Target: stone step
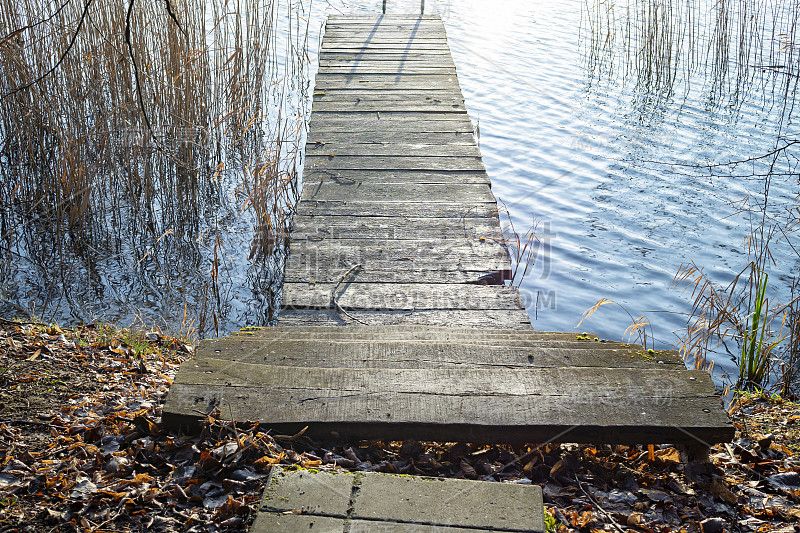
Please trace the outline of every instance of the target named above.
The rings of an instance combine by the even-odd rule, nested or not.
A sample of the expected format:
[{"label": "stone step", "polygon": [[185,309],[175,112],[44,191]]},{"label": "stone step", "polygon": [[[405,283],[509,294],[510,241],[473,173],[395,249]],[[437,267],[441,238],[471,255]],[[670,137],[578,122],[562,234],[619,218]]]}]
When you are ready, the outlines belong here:
[{"label": "stone step", "polygon": [[369,472],[315,471],[274,466],[271,471],[256,519],[251,529],[252,533],[305,533],[312,532],[335,533],[366,533],[370,532],[405,533],[466,533],[492,531],[519,533],[542,533],[546,532],[542,494],[540,486],[424,477],[402,476]]}]

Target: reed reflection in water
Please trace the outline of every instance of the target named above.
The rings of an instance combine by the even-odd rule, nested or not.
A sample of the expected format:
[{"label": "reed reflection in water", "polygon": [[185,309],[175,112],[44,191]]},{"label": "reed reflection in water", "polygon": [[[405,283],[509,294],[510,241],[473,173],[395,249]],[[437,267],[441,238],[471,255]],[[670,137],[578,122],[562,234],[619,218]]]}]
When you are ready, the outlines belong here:
[{"label": "reed reflection in water", "polygon": [[[679,106],[695,112],[696,92],[701,92],[706,119],[699,124],[706,131],[728,129],[743,132],[738,142],[712,154],[689,146],[654,158],[652,146],[636,147],[627,163],[632,168],[655,175],[671,174],[696,183],[700,199],[708,186],[724,191],[725,211],[717,215],[729,220],[736,230],[723,245],[740,246],[742,258],[724,274],[709,274],[691,257],[685,259],[675,279],[688,285],[693,305],[679,346],[699,369],[727,358],[741,368],[740,354],[753,350],[758,341],[749,330],[754,314],[765,324],[759,358],[784,393],[796,387],[800,370],[800,308],[797,290],[800,264],[798,174],[797,129],[793,115],[800,73],[797,44],[800,7],[796,2],[739,0],[702,1],[634,0],[619,4],[588,0],[583,19],[587,29],[583,42],[589,85],[603,87],[612,82],[628,88],[632,109],[644,125],[682,118],[674,109]],[[766,142],[750,146],[745,135],[754,120]],[[733,378],[738,387],[755,385],[744,377]],[[755,384],[762,387],[767,377],[758,379]]]},{"label": "reed reflection in water", "polygon": [[109,0],[59,3],[30,0],[5,4],[0,16],[0,179],[0,314],[89,322],[97,319],[156,324],[169,330],[201,336],[220,334],[245,324],[265,324],[274,319],[283,272],[288,226],[297,194],[296,180],[307,97],[306,25],[303,4],[273,0],[262,3],[200,2],[172,3],[173,14],[160,2],[113,2]]}]

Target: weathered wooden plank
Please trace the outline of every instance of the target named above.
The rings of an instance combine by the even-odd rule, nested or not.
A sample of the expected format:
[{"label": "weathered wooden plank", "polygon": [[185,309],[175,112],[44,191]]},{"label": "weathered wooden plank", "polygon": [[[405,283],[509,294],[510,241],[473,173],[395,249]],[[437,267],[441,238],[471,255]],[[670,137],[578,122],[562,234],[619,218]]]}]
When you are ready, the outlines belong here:
[{"label": "weathered wooden plank", "polygon": [[447,99],[451,99],[463,102],[463,97],[460,91],[454,88],[445,88],[425,90],[409,90],[387,89],[373,90],[368,88],[364,89],[356,87],[357,88],[314,90],[313,96],[318,100],[332,100],[346,98],[353,98],[358,97],[363,99],[380,100],[400,100],[406,98],[416,98],[423,99],[428,98]]},{"label": "weathered wooden plank", "polygon": [[433,56],[416,55],[406,58],[400,57],[393,59],[384,56],[379,59],[359,58],[353,58],[333,60],[329,59],[320,59],[319,66],[321,70],[327,70],[333,68],[383,69],[388,68],[398,70],[409,67],[418,68],[447,68],[454,69],[455,65],[450,57],[441,55]]},{"label": "weathered wooden plank", "polygon": [[330,180],[317,182],[306,179],[303,186],[302,197],[307,200],[347,201],[357,197],[361,201],[417,201],[421,198],[428,198],[446,202],[490,202],[496,200],[488,184],[482,183],[478,184],[438,183],[433,184],[399,183],[386,183],[347,181],[335,182]]},{"label": "weathered wooden plank", "polygon": [[[370,260],[358,262],[362,267],[357,273],[349,277],[354,281],[365,283],[417,283],[423,280],[427,283],[480,284],[498,285],[512,277],[510,268],[499,259],[478,261],[466,260],[463,265],[440,265],[430,261],[416,261],[411,264],[400,259],[396,260]],[[337,281],[356,264],[349,260],[342,259],[325,262],[316,262],[312,265],[299,265],[291,261],[287,266],[287,272],[284,279],[284,283],[332,283]]]},{"label": "weathered wooden plank", "polygon": [[[425,128],[425,122],[431,122],[438,128],[442,124],[453,123],[470,127],[469,132],[473,129],[471,120],[467,116],[442,113],[418,112],[396,112],[388,113],[347,111],[338,113],[331,112],[313,115],[311,121],[312,128],[315,123],[330,123],[334,121],[340,121],[339,127],[352,127],[362,124],[368,128],[373,125],[386,128],[388,124],[399,124],[406,123],[423,127],[421,131],[436,131]],[[333,89],[333,90],[345,92],[351,89]],[[362,89],[352,89],[358,91]]]},{"label": "weathered wooden plank", "polygon": [[402,63],[438,63],[450,65],[455,65],[450,54],[444,53],[432,53],[429,50],[424,53],[413,53],[397,52],[381,50],[365,52],[353,51],[349,52],[329,52],[331,51],[320,52],[319,56],[320,64],[350,64],[354,62],[381,62],[386,61]]},{"label": "weathered wooden plank", "polygon": [[390,143],[357,144],[328,142],[324,144],[311,143],[306,145],[306,156],[338,157],[353,156],[390,157],[398,156],[407,157],[411,156],[418,157],[422,156],[429,157],[464,157],[477,158],[482,157],[479,148],[475,145],[448,145],[442,146],[416,143],[412,144]]},{"label": "weathered wooden plank", "polygon": [[318,70],[318,75],[345,75],[349,76],[360,75],[392,75],[396,76],[417,75],[454,75],[456,72],[455,67],[405,65],[397,67],[385,66],[372,66],[352,65],[350,66],[321,66]]},{"label": "weathered wooden plank", "polygon": [[354,338],[348,339],[327,336],[323,339],[276,338],[262,334],[241,334],[231,337],[203,341],[197,349],[196,364],[202,369],[204,359],[213,358],[230,362],[290,366],[340,368],[554,368],[575,367],[610,368],[687,370],[677,352],[659,352],[655,354],[623,347],[616,343],[576,341],[570,342],[550,339],[529,341],[483,338],[464,339],[460,338],[450,341],[429,341],[400,339],[382,340]]},{"label": "weathered wooden plank", "polygon": [[444,170],[455,171],[485,171],[482,160],[478,157],[414,156],[323,156],[307,155],[306,160],[306,166],[313,168],[360,170],[421,170],[440,171]]},{"label": "weathered wooden plank", "polygon": [[428,132],[422,133],[389,131],[349,133],[329,131],[325,132],[310,131],[307,136],[307,141],[312,144],[320,144],[348,142],[353,145],[362,144],[385,143],[394,142],[406,144],[414,143],[427,144],[433,144],[442,146],[454,144],[465,145],[474,145],[475,141],[472,132]]},{"label": "weathered wooden plank", "polygon": [[358,42],[364,42],[368,43],[383,39],[414,40],[437,40],[446,42],[446,33],[443,25],[431,25],[424,27],[420,26],[415,28],[392,28],[388,26],[380,27],[381,26],[365,27],[356,25],[348,27],[338,27],[333,25],[324,27],[323,40],[340,39],[346,39]]},{"label": "weathered wooden plank", "polygon": [[431,48],[411,50],[407,49],[399,49],[391,47],[387,48],[346,47],[342,48],[336,47],[326,47],[319,50],[320,57],[330,57],[334,55],[342,55],[346,58],[375,56],[375,60],[390,56],[396,56],[393,58],[398,59],[419,57],[430,58],[442,56],[452,59],[449,48]]},{"label": "weathered wooden plank", "polygon": [[363,29],[379,31],[389,29],[397,29],[407,31],[417,29],[438,29],[444,33],[444,25],[442,21],[438,20],[426,20],[404,21],[399,20],[393,21],[387,21],[378,19],[373,22],[353,21],[344,22],[342,21],[326,21],[325,29],[338,28],[343,30],[350,29]]},{"label": "weathered wooden plank", "polygon": [[403,81],[427,81],[428,85],[417,90],[428,88],[436,89],[441,88],[451,90],[458,82],[456,74],[440,74],[434,75],[409,73],[411,74],[357,74],[337,73],[333,74],[323,73],[318,73],[316,77],[316,88],[321,88],[322,83],[340,80],[344,82],[351,82],[361,80],[371,82],[388,82],[389,88],[400,89]]},{"label": "weathered wooden plank", "polygon": [[424,183],[437,184],[452,184],[456,183],[473,184],[490,184],[488,176],[484,170],[476,171],[423,171],[401,170],[349,170],[345,169],[339,170],[321,167],[314,169],[306,169],[302,178],[306,183],[325,181],[330,181],[338,183],[397,183],[420,184]]},{"label": "weathered wooden plank", "polygon": [[323,43],[328,46],[333,45],[347,44],[364,45],[369,46],[377,44],[394,44],[400,47],[405,47],[423,45],[439,45],[448,46],[446,37],[439,32],[433,33],[421,33],[416,35],[406,32],[377,32],[373,33],[368,31],[352,33],[336,31],[326,32],[323,38]]},{"label": "weathered wooden plank", "polygon": [[426,218],[493,218],[497,216],[497,206],[495,202],[475,203],[413,202],[329,202],[306,201],[299,201],[296,214],[300,216],[314,216],[381,217],[390,216],[404,218],[411,217]]},{"label": "weathered wooden plank", "polygon": [[347,30],[349,29],[371,31],[385,31],[389,30],[394,31],[433,30],[444,32],[444,24],[440,21],[406,21],[399,20],[390,22],[382,21],[371,22],[355,21],[344,22],[336,21],[328,21],[325,25],[325,30]]},{"label": "weathered wooden plank", "polygon": [[[441,79],[426,81],[425,75],[417,75],[409,74],[397,75],[398,80],[379,79],[377,75],[364,74],[364,75],[345,76],[341,75],[326,75],[318,80],[316,87],[323,90],[332,89],[362,88],[379,89],[404,89],[415,90],[424,89],[428,87],[435,89],[446,89],[450,87],[452,82]],[[434,76],[437,78],[445,78],[442,76]]]},{"label": "weathered wooden plank", "polygon": [[353,240],[376,239],[415,240],[436,237],[443,239],[486,240],[504,242],[499,222],[496,218],[448,218],[444,219],[424,218],[372,217],[368,218],[335,216],[295,216],[291,240],[296,241],[308,240],[318,242],[329,239],[349,239]]},{"label": "weathered wooden plank", "polygon": [[449,103],[463,103],[464,99],[458,91],[393,91],[389,90],[375,91],[367,91],[355,89],[349,89],[345,90],[316,91],[313,95],[314,102],[322,101],[327,102],[336,102],[340,101],[349,102],[354,100],[367,101],[395,102],[404,101],[414,102],[437,101]]},{"label": "weathered wooden plank", "polygon": [[408,439],[483,442],[541,442],[545,441],[643,443],[650,442],[717,442],[732,439],[734,428],[724,413],[710,377],[705,371],[678,371],[587,368],[497,369],[369,369],[309,368],[236,363],[207,359],[208,366],[201,372],[190,363],[181,367],[164,408],[163,424],[171,428],[202,417],[200,413],[215,409],[236,420],[256,420],[276,429],[300,428],[309,425],[307,434],[316,438],[333,430],[351,438]]},{"label": "weathered wooden plank", "polygon": [[356,24],[361,23],[373,24],[380,23],[410,22],[414,23],[417,21],[425,22],[426,21],[441,21],[440,15],[428,14],[405,14],[389,13],[387,14],[369,14],[360,15],[356,14],[338,15],[329,15],[327,19],[328,23]]},{"label": "weathered wooden plank", "polygon": [[445,270],[459,270],[459,268],[478,270],[482,260],[487,262],[486,268],[495,268],[503,265],[507,266],[508,254],[503,243],[484,239],[480,240],[461,237],[446,239],[429,238],[414,240],[377,239],[364,239],[357,241],[350,239],[326,239],[324,243],[314,240],[292,240],[291,255],[296,255],[299,261],[307,261],[311,264],[321,265],[329,262],[339,264],[363,264],[364,270],[368,270],[366,262],[382,261],[389,262],[403,262],[408,268],[423,267],[430,269],[438,264]]},{"label": "weathered wooden plank", "polygon": [[333,31],[344,32],[351,30],[355,32],[378,33],[386,32],[395,33],[410,33],[417,34],[433,32],[439,34],[444,34],[445,30],[444,23],[437,21],[416,21],[412,23],[406,22],[407,23],[394,22],[386,23],[382,21],[377,21],[373,24],[353,23],[327,22],[324,27],[326,34]]},{"label": "weathered wooden plank", "polygon": [[329,52],[353,50],[360,51],[375,51],[377,50],[390,51],[394,53],[428,53],[428,51],[438,51],[444,54],[450,54],[449,47],[446,43],[409,43],[405,44],[399,43],[362,43],[334,41],[329,41],[321,43],[320,52]]},{"label": "weathered wooden plank", "polygon": [[[314,257],[318,260],[323,261],[336,257],[351,258],[351,263],[361,260],[422,260],[427,257],[456,264],[463,259],[465,263],[482,258],[488,260],[499,258],[508,259],[507,248],[501,243],[491,241],[465,238],[444,239],[431,237],[417,240],[372,239],[355,242],[351,239],[326,239],[324,243],[309,241],[291,242],[291,255],[303,256],[307,259]],[[444,258],[449,255],[450,261]]]},{"label": "weathered wooden plank", "polygon": [[[344,327],[308,326],[293,326],[245,327],[238,331],[233,331],[231,335],[261,336],[280,339],[308,339],[319,340],[334,339],[357,340],[395,340],[454,341],[461,340],[467,342],[474,340],[535,340],[580,341],[591,347],[597,342],[606,343],[607,341],[599,339],[597,334],[583,331],[567,332],[539,331],[530,329],[523,331],[516,329],[459,327],[408,325],[375,326],[353,325]],[[642,347],[634,344],[627,344],[638,349]]]},{"label": "weathered wooden plank", "polygon": [[447,102],[432,99],[428,100],[410,101],[363,100],[355,99],[349,102],[342,100],[333,102],[327,101],[314,101],[312,111],[316,113],[323,112],[345,112],[350,110],[357,111],[394,112],[398,111],[407,112],[420,112],[453,113],[466,114],[466,108],[463,103]]},{"label": "weathered wooden plank", "polygon": [[508,286],[414,283],[410,284],[390,283],[350,283],[346,282],[339,285],[334,293],[335,283],[288,283],[284,285],[282,308],[332,308],[332,295],[340,307],[349,310],[393,310],[438,309],[519,309],[524,307],[517,288]]},{"label": "weathered wooden plank", "polygon": [[503,328],[525,331],[531,329],[530,317],[524,309],[504,310],[431,310],[397,311],[386,310],[380,311],[348,311],[348,316],[332,310],[301,310],[281,309],[278,319],[278,325],[291,327],[308,326],[342,327],[354,324],[366,324],[370,327],[378,327],[394,325],[411,326],[441,326],[446,324],[452,327],[468,327],[474,329]]},{"label": "weathered wooden plank", "polygon": [[339,33],[325,37],[322,46],[327,47],[358,46],[368,49],[383,46],[391,46],[398,50],[417,51],[423,51],[430,47],[436,49],[443,47],[442,49],[449,49],[446,37],[439,34],[420,34],[413,36],[407,33],[391,33],[385,32],[368,37],[364,34],[347,35],[346,33]]},{"label": "weathered wooden plank", "polygon": [[[311,326],[293,326],[245,327],[238,331],[234,331],[230,335],[262,336],[267,338],[318,340],[336,339],[353,340],[381,340],[385,341],[398,340],[445,341],[449,342],[462,341],[468,343],[474,340],[489,340],[501,342],[505,340],[517,340],[540,341],[552,340],[563,341],[579,341],[591,347],[596,343],[604,344],[609,341],[599,339],[596,333],[578,331],[569,332],[538,331],[531,329],[521,331],[517,329],[459,327],[423,325],[397,325],[369,326],[356,324],[343,327]],[[641,345],[627,344],[640,349]]]},{"label": "weathered wooden plank", "polygon": [[[347,273],[348,282],[415,283],[473,283],[496,284],[511,278],[511,265],[505,246],[487,241],[466,241],[451,239],[450,242],[398,240],[370,241],[356,241],[352,239],[334,240],[329,239],[323,242],[312,240],[293,240],[289,257],[287,261],[285,282],[336,283]],[[356,271],[351,271],[355,265],[360,265]]]},{"label": "weathered wooden plank", "polygon": [[416,74],[412,73],[406,74],[335,74],[319,73],[316,77],[315,90],[322,90],[339,87],[346,88],[359,88],[408,89],[424,90],[428,88],[435,89],[451,89],[458,84],[455,74]]},{"label": "weathered wooden plank", "polygon": [[[390,113],[386,112],[370,113],[347,113],[319,112],[312,114],[310,135],[319,135],[328,133],[347,134],[363,134],[376,132],[385,133],[456,133],[473,134],[473,126],[466,114],[456,113],[414,113],[423,117],[417,121],[398,118],[394,115],[402,115],[406,113]],[[430,121],[423,119],[426,114],[432,116]]]}]

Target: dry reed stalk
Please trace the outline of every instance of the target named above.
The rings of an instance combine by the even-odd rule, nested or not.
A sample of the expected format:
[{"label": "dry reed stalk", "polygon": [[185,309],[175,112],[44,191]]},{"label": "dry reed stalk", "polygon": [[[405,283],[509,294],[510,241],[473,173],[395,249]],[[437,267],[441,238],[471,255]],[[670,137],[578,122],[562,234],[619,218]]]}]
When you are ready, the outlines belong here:
[{"label": "dry reed stalk", "polygon": [[[154,269],[166,277],[185,271],[195,271],[207,223],[202,220],[206,208],[222,203],[226,188],[234,179],[249,199],[221,218],[247,210],[257,220],[253,249],[263,249],[262,243],[285,238],[297,194],[295,169],[303,116],[275,113],[275,87],[288,82],[288,72],[298,70],[299,49],[279,66],[275,30],[278,0],[264,4],[212,2],[174,4],[174,21],[161,2],[136,2],[130,18],[131,55],[125,46],[127,3],[99,0],[58,5],[40,0],[22,0],[0,8],[0,126],[4,140],[0,148],[0,242],[5,250],[21,250],[30,256],[45,255],[48,249],[67,249],[66,255],[74,255],[77,242],[110,258],[132,252],[144,285]],[[283,266],[279,257],[270,257],[267,267],[280,276]],[[55,70],[25,90],[15,91],[57,66]],[[137,84],[140,88],[145,112],[138,105]],[[55,232],[47,245],[38,236]],[[175,235],[168,240],[159,238],[171,230]],[[63,55],[74,35],[74,45]],[[291,39],[301,39],[299,30]]]}]

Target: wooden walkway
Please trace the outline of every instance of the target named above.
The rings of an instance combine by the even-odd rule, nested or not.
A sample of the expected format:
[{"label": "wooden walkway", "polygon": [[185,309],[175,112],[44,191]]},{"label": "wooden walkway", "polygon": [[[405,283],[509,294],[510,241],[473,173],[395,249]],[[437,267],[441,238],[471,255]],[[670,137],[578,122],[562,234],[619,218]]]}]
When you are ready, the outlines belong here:
[{"label": "wooden walkway", "polygon": [[258,420],[286,434],[308,425],[308,436],[362,438],[489,442],[680,443],[705,445],[733,438],[733,430],[708,374],[686,369],[675,352],[649,352],[636,345],[601,342],[591,335],[533,332],[517,289],[502,284],[511,271],[490,186],[465,108],[441,20],[429,16],[329,17],[322,46],[308,143],[304,186],[292,237],[279,327],[246,331],[228,338],[202,342],[195,359],[182,365],[164,407],[164,424],[173,428],[190,425],[212,409],[239,420]]},{"label": "wooden walkway", "polygon": [[501,285],[512,273],[508,254],[503,244],[496,203],[473,133],[473,126],[467,114],[441,20],[436,16],[387,16],[380,17],[329,17],[322,43],[305,164],[304,185],[294,224],[279,324],[283,325],[416,324],[530,329],[530,322],[516,288]]}]

